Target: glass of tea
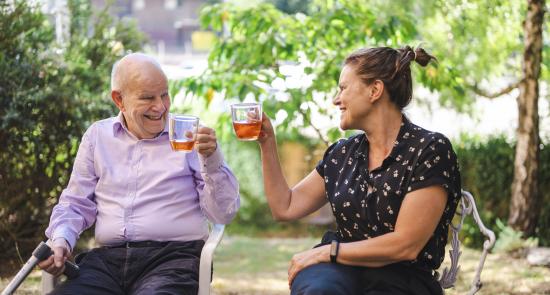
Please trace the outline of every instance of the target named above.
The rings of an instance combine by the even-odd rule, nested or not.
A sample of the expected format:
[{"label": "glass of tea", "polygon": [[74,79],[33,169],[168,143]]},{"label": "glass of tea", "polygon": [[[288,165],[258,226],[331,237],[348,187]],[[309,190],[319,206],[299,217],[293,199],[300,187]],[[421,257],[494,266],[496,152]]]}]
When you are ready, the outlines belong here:
[{"label": "glass of tea", "polygon": [[262,118],[262,108],[260,103],[239,103],[231,105],[232,119],[235,132],[238,139],[244,141],[253,141],[258,139],[261,130]]},{"label": "glass of tea", "polygon": [[198,129],[199,122],[199,118],[194,116],[175,114],[170,114],[169,125],[169,138],[171,146],[173,151],[191,152],[194,146]]}]

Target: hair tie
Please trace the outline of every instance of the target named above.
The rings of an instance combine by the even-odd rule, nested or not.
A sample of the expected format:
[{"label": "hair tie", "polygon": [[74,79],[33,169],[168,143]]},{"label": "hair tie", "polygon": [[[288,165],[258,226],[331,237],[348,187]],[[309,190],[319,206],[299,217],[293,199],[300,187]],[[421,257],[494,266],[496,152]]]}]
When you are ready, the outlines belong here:
[{"label": "hair tie", "polygon": [[413,56],[413,61],[416,61],[417,55],[416,51],[414,50],[413,49],[414,58]]}]

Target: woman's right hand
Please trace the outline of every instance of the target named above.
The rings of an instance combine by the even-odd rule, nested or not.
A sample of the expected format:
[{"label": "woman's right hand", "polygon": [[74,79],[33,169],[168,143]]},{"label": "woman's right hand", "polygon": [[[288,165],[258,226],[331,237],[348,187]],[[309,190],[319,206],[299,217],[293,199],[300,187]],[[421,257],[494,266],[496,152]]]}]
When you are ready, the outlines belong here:
[{"label": "woman's right hand", "polygon": [[274,142],[275,138],[274,129],[267,115],[263,111],[262,116],[262,122],[261,131],[259,136],[258,141],[261,145],[265,143],[273,140]]}]

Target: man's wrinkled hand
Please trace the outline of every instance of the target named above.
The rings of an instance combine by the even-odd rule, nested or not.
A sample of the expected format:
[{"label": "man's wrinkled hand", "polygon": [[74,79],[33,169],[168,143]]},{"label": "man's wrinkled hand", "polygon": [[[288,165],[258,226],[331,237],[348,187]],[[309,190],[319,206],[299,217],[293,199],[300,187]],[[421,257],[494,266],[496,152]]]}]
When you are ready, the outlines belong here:
[{"label": "man's wrinkled hand", "polygon": [[67,242],[63,238],[58,238],[52,243],[51,247],[53,251],[53,255],[42,261],[38,265],[41,269],[46,271],[54,276],[58,276],[62,274],[65,268],[65,262],[70,258],[71,254],[70,248]]},{"label": "man's wrinkled hand", "polygon": [[207,157],[214,153],[217,147],[217,139],[215,133],[215,131],[211,128],[203,126],[199,126],[196,139],[196,147],[198,152],[205,157]]}]

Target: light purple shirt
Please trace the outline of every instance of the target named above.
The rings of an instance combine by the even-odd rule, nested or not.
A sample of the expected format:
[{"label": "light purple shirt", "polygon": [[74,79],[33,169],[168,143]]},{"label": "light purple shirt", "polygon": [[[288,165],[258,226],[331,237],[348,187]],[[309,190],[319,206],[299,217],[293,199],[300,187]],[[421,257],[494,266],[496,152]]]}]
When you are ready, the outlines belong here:
[{"label": "light purple shirt", "polygon": [[120,112],[118,116],[96,122],[84,134],[75,160],[71,177],[67,188],[62,192],[58,204],[54,207],[46,234],[51,239],[64,238],[73,249],[80,234],[95,223],[95,240],[100,245],[115,245],[130,241],[188,241],[208,238],[207,217],[211,222],[227,224],[236,215],[239,205],[238,182],[225,163],[219,148],[206,159],[194,150],[190,153],[176,152],[172,151],[169,142],[167,128],[156,138],[139,140],[126,129]]}]

